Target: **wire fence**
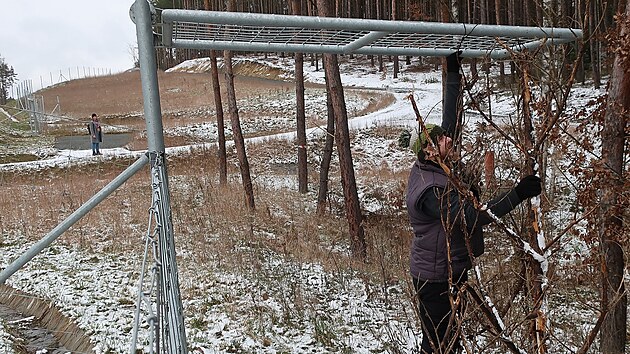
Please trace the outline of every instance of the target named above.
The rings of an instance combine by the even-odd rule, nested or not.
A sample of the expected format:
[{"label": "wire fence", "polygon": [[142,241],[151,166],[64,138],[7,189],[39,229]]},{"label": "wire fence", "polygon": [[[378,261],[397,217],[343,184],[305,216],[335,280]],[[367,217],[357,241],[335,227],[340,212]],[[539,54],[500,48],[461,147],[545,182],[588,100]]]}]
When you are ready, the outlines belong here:
[{"label": "wire fence", "polygon": [[16,98],[24,96],[23,92],[27,90],[31,92],[72,80],[112,75],[122,72],[121,70],[116,71],[109,68],[81,67],[77,67],[62,69],[54,72],[50,72],[46,75],[40,75],[39,78],[33,79],[25,79],[13,85],[10,90],[10,97]]},{"label": "wire fence", "polygon": [[[39,88],[35,85],[38,84],[31,79],[23,80],[13,85],[10,89],[10,96],[16,100],[16,109],[29,112],[29,122],[32,132],[36,134],[41,131],[41,123],[46,120],[46,116],[43,96],[35,94],[37,90],[55,85],[72,80],[113,75],[122,72],[120,71],[113,72],[112,69],[87,67],[76,67],[65,70],[61,70],[57,73],[50,72],[46,77],[40,75],[39,82]],[[57,103],[48,116],[61,115],[58,97]]]}]

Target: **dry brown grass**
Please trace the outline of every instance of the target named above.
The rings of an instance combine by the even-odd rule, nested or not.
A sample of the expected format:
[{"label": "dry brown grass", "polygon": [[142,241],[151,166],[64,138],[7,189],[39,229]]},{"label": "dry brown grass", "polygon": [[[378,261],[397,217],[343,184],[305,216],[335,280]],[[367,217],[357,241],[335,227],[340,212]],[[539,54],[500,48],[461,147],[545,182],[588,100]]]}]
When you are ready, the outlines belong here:
[{"label": "dry brown grass", "polygon": [[[346,224],[337,170],[331,171],[329,214],[323,217],[315,216],[317,164],[310,161],[310,192],[305,195],[299,194],[295,188],[275,186],[270,180],[293,180],[297,178],[291,141],[271,141],[247,146],[254,179],[257,208],[254,213],[247,212],[235,154],[228,151],[229,182],[225,187],[218,184],[218,165],[215,149],[198,149],[185,156],[168,156],[168,167],[175,236],[181,267],[194,267],[201,272],[212,272],[217,267],[224,271],[259,278],[263,281],[274,276],[264,264],[270,255],[297,262],[318,264],[342,279],[349,276],[363,278],[369,295],[387,299],[392,307],[404,308],[412,305],[408,271],[408,254],[412,235],[403,206],[406,171],[394,172],[388,167],[377,164],[357,175],[363,186],[366,198],[378,199],[393,206],[377,214],[365,213],[364,224],[368,246],[368,259],[366,263],[358,262],[349,255]],[[26,235],[33,242],[40,238],[130,164],[131,160],[113,160],[97,164],[25,174],[7,173],[0,174],[0,207],[3,211],[0,226],[2,234],[17,232]],[[144,169],[61,237],[58,241],[91,251],[119,253],[142,251],[150,201],[148,169]],[[487,235],[486,254],[477,260],[484,271],[484,284],[507,322],[527,327],[522,321],[528,314],[528,292],[526,288],[517,292],[523,259],[515,254],[513,246],[502,232],[490,229]],[[552,285],[550,299],[554,310],[550,313],[555,324],[575,343],[579,343],[584,332],[570,327],[570,323],[584,320],[596,294],[585,279],[592,279],[597,270],[585,264],[579,276],[555,261],[549,280]],[[471,305],[467,324],[472,333],[483,333],[478,309]],[[582,314],[557,314],[567,301],[576,303]],[[183,297],[194,296],[195,289],[184,286]],[[388,136],[394,133],[384,128],[377,128],[378,135]],[[392,294],[393,289],[403,289],[407,294]],[[524,346],[527,339],[515,336]],[[519,225],[516,212],[513,225]],[[300,302],[300,295],[291,300]]]},{"label": "dry brown grass", "polygon": [[[134,161],[128,160],[112,160],[100,164],[78,167],[70,169],[51,169],[28,174],[12,173],[2,173],[0,179],[0,203],[3,213],[0,229],[3,234],[18,231],[34,241],[42,237],[107,184],[119,173]],[[146,222],[145,212],[147,207],[138,205],[140,194],[150,195],[148,185],[143,178],[143,173],[139,173],[65,233],[58,241],[87,248],[121,250],[132,246],[129,229]]]},{"label": "dry brown grass", "polygon": [[[210,257],[209,253],[220,251],[224,255],[229,255],[237,243],[257,240],[276,251],[304,260],[316,260],[336,258],[332,264],[346,263],[344,254],[331,251],[337,245],[345,245],[345,220],[342,215],[331,214],[321,219],[314,215],[314,192],[304,196],[292,190],[280,190],[256,184],[257,212],[251,216],[243,203],[241,184],[234,157],[230,156],[230,183],[226,186],[218,186],[216,154],[214,150],[198,150],[192,156],[168,158],[173,217],[177,242],[200,259]],[[129,160],[112,160],[103,163],[64,169],[54,169],[25,174],[4,172],[0,177],[0,207],[4,211],[0,228],[2,233],[19,231],[33,241],[39,239],[102,188],[133,161]],[[110,252],[140,250],[150,202],[150,187],[148,181],[148,168],[145,168],[82,219],[61,237],[59,241],[84,248]],[[259,163],[275,152],[277,146],[271,143],[250,147],[256,157],[251,158],[254,174],[269,177],[278,174],[283,178],[289,173],[296,178],[292,171]],[[385,242],[381,233],[393,231],[388,223],[383,223],[378,216],[366,220],[367,237],[380,245]],[[338,210],[343,206],[332,200],[333,212]],[[238,265],[242,259],[236,254],[232,264]],[[311,183],[318,181],[312,168]],[[390,239],[399,242],[401,232]],[[261,233],[275,237],[258,239]],[[399,246],[399,251],[406,254],[405,246]],[[331,187],[336,188],[333,175]],[[405,228],[404,223],[399,221],[401,229]],[[404,255],[400,254],[395,259],[401,259]]]},{"label": "dry brown grass", "polygon": [[[123,118],[142,115],[143,108],[140,75],[139,71],[132,71],[109,76],[73,80],[42,91],[46,105],[53,107],[59,98],[60,109],[63,115],[78,119],[87,119],[93,111],[105,118]],[[158,71],[158,79],[162,111],[166,114],[174,114],[175,112],[196,111],[203,107],[214,107],[211,77],[209,73],[201,73],[195,74],[176,72],[167,73]],[[278,89],[295,90],[292,83],[277,81],[267,81],[263,83],[259,80],[241,76],[237,76],[235,86],[240,87],[247,87],[247,90],[237,90],[237,98],[266,93],[271,85]],[[223,85],[223,78],[220,74],[220,80]]]}]

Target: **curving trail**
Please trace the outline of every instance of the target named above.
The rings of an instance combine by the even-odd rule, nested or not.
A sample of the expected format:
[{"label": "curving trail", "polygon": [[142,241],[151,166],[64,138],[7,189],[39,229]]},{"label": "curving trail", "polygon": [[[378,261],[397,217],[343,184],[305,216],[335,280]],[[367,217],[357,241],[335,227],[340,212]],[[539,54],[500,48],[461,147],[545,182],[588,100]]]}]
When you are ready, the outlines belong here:
[{"label": "curving trail", "polygon": [[[118,117],[109,121],[115,124],[110,130],[122,125],[130,127],[134,132],[129,145],[114,144],[103,148],[103,156],[93,157],[88,143],[82,144],[85,136],[65,137],[69,142],[59,144],[57,149],[38,149],[34,154],[38,156],[50,156],[41,160],[0,165],[0,171],[37,170],[54,167],[65,168],[75,165],[86,165],[98,163],[103,159],[122,158],[135,158],[145,151],[146,142],[142,136],[144,121],[141,117],[141,95],[137,86],[138,72],[129,72],[109,77],[80,80],[44,91],[44,97],[62,96],[62,109],[64,113],[76,116],[86,115],[96,108],[102,116]],[[396,84],[390,80],[376,79],[364,73],[347,73],[342,75],[347,94],[346,101],[350,111],[363,105],[358,115],[350,119],[349,128],[354,130],[386,125],[390,126],[415,127],[416,118],[407,96],[413,93],[422,115],[429,117],[428,121],[437,122],[441,113],[440,100],[441,85],[428,77],[435,74],[420,73],[415,81],[409,78]],[[169,132],[167,154],[184,154],[193,149],[215,146],[216,142],[182,145],[187,138],[172,138],[184,131],[199,130],[205,134],[215,135],[216,124],[208,122],[208,117],[212,117],[214,101],[211,94],[210,75],[206,74],[176,73],[160,73],[159,82],[165,131]],[[255,137],[246,138],[247,142],[253,143],[275,139],[291,140],[296,138],[296,131],[287,131],[293,127],[294,83],[263,78],[237,77],[237,86],[242,124],[250,125]],[[318,71],[307,71],[305,77],[309,80],[307,92],[307,114],[316,117],[315,121],[310,120],[307,136],[323,135],[325,124],[325,95],[322,88],[323,73]],[[259,125],[262,117],[268,120],[285,119],[278,130]],[[204,137],[192,140],[212,141],[217,138]],[[284,132],[260,134],[272,130]],[[227,144],[233,144],[228,138]]]}]

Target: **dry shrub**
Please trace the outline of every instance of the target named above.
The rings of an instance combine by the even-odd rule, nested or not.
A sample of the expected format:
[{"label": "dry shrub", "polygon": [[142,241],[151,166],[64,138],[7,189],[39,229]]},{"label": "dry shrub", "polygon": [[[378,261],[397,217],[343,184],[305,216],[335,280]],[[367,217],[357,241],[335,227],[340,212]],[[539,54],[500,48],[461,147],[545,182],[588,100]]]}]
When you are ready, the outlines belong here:
[{"label": "dry shrub", "polygon": [[[221,254],[220,261],[227,266],[242,267],[244,262],[242,246],[263,248],[301,262],[319,263],[332,271],[345,271],[350,268],[362,269],[378,278],[386,276],[387,280],[377,280],[380,284],[405,277],[408,252],[409,236],[406,214],[400,214],[400,209],[392,216],[367,216],[365,226],[372,251],[368,265],[358,265],[349,256],[346,233],[347,223],[343,214],[337,214],[343,204],[340,199],[337,205],[333,197],[331,213],[323,217],[315,216],[315,203],[318,178],[315,174],[310,176],[309,194],[304,195],[297,192],[297,185],[293,189],[290,183],[296,183],[296,166],[287,141],[270,141],[260,144],[248,144],[248,152],[255,189],[257,210],[251,214],[246,208],[235,154],[228,155],[229,179],[227,186],[220,186],[218,182],[218,162],[215,148],[193,151],[191,156],[169,158],[170,188],[176,239],[181,244],[198,259],[217,259],[213,254]],[[330,186],[333,191],[339,188],[338,176],[331,174]],[[395,192],[383,196],[396,194],[399,200],[402,192],[399,187]],[[312,172],[318,168],[311,163],[308,170]],[[274,186],[273,179],[280,182]],[[380,178],[389,172],[382,172]]]},{"label": "dry shrub", "polygon": [[[19,232],[32,241],[40,239],[77,209],[134,161],[125,159],[113,159],[100,164],[82,165],[72,168],[56,168],[26,173],[4,173],[0,187],[0,206],[4,209],[1,233]],[[146,181],[146,170],[136,175],[80,220],[59,238],[60,242],[87,248],[108,249],[115,251],[128,250],[135,247],[136,242],[143,236],[137,232],[146,222],[146,209],[149,204],[150,190]]]}]

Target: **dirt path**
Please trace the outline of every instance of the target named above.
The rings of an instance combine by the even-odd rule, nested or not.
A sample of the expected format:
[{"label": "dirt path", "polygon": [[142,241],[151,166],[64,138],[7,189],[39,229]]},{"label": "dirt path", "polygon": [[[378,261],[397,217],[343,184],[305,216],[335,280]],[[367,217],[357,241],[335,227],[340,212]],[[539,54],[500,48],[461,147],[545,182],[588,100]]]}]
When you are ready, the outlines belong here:
[{"label": "dirt path", "polygon": [[[46,102],[58,102],[61,114],[71,119],[49,126],[47,134],[54,137],[54,147],[59,149],[86,150],[91,146],[84,135],[84,124],[92,112],[99,114],[106,133],[102,148],[127,147],[132,150],[143,149],[146,145],[144,133],[146,126],[143,116],[143,104],[139,71],[133,71],[110,76],[74,80],[41,92]],[[210,75],[205,73],[158,72],[162,117],[162,124],[166,133],[167,146],[186,145],[216,140],[207,136],[214,136],[216,115]],[[236,76],[235,83],[241,124],[246,136],[272,135],[294,129],[295,83],[258,77]],[[378,93],[374,90],[349,88],[345,94],[350,105],[349,112],[350,117],[363,115],[379,110],[392,103],[391,95]],[[321,85],[307,84],[307,126],[325,125],[326,117],[325,91]],[[224,111],[228,132],[230,128],[229,118]],[[360,108],[351,106],[357,102],[364,102]],[[226,101],[225,92],[222,92],[224,108]],[[221,79],[222,88],[226,87]]]},{"label": "dirt path", "polygon": [[[85,150],[91,148],[91,141],[88,135],[82,136],[64,136],[56,138],[54,148],[62,150]],[[105,149],[123,147],[129,143],[132,138],[132,134],[128,133],[120,133],[116,134],[108,134],[104,135],[103,141],[100,145],[100,149]]]}]

